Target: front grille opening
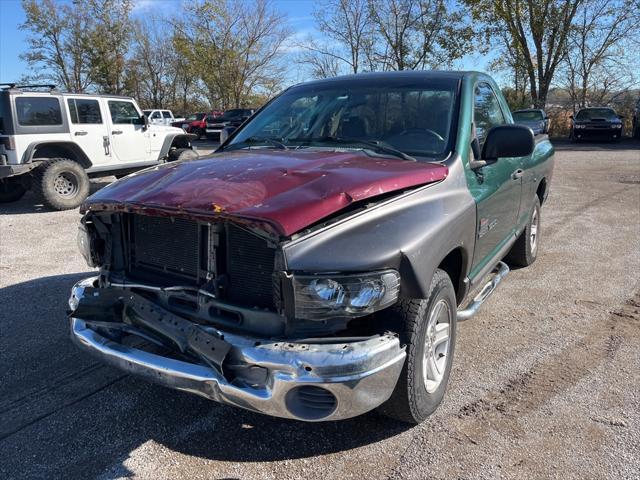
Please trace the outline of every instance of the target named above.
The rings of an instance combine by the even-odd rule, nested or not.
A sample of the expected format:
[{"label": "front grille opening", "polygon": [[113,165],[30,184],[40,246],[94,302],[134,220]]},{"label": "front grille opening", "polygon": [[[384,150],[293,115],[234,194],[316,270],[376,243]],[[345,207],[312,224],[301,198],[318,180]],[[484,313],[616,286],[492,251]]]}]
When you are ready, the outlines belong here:
[{"label": "front grille opening", "polygon": [[135,270],[144,270],[175,277],[198,278],[199,254],[198,256],[199,231],[197,222],[180,218],[158,217],[139,215],[133,215],[131,219],[130,238],[130,269]]},{"label": "front grille opening", "polygon": [[[275,248],[270,247],[266,240],[241,227],[231,223],[210,223],[181,218],[159,217],[136,214],[125,214],[127,247],[125,251],[128,262],[127,274],[132,280],[159,286],[186,286],[210,289],[216,284],[218,299],[243,307],[276,310],[274,282]],[[172,296],[168,301],[170,306],[183,311],[196,312],[200,309],[196,302],[181,296]],[[227,321],[242,322],[238,315],[226,313],[217,317],[225,316]]]}]

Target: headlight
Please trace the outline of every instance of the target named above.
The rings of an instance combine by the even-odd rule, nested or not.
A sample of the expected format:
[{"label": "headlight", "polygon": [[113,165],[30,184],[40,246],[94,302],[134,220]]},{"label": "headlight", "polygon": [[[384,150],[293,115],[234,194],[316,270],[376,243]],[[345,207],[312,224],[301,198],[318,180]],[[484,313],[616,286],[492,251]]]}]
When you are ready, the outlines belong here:
[{"label": "headlight", "polygon": [[81,224],[78,229],[77,238],[77,242],[79,250],[89,267],[96,267],[97,264],[92,254],[91,242],[91,238],[89,234],[85,225]]},{"label": "headlight", "polygon": [[399,295],[400,283],[400,276],[394,269],[385,271],[348,275],[293,275],[293,282],[295,301],[295,316],[300,319],[315,320],[343,317],[356,317],[366,315],[385,308],[395,303]]},{"label": "headlight", "polygon": [[612,127],[617,129],[621,129],[622,128],[622,124],[613,124]]}]

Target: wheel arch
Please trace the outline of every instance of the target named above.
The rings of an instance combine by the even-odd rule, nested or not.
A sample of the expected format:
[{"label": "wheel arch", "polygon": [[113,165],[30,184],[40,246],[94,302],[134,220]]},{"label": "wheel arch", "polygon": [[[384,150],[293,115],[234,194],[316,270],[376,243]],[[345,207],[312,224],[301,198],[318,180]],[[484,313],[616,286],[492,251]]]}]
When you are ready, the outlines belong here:
[{"label": "wheel arch", "polygon": [[545,177],[543,177],[538,184],[536,191],[536,195],[538,196],[541,206],[542,205],[546,199],[548,195],[548,185],[547,181]]},{"label": "wheel arch", "polygon": [[23,155],[23,163],[30,163],[38,159],[61,158],[67,158],[76,162],[85,168],[90,168],[93,164],[89,158],[79,145],[72,142],[58,141],[44,141],[42,142],[35,142],[29,145]]},{"label": "wheel arch", "polygon": [[463,247],[459,246],[450,251],[440,262],[437,268],[446,272],[450,278],[454,288],[458,305],[460,305],[466,294],[466,289],[465,274],[468,268],[469,256],[466,250]]},{"label": "wheel arch", "polygon": [[172,148],[192,148],[191,140],[195,137],[195,135],[187,134],[177,132],[179,133],[172,133],[167,135],[164,140],[158,156],[158,160],[164,159]]}]

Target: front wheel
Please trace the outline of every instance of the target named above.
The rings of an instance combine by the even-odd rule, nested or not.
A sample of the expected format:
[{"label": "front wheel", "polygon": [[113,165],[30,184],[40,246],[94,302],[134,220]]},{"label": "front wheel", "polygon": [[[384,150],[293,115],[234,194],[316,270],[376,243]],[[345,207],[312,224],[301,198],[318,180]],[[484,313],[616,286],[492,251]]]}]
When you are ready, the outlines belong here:
[{"label": "front wheel", "polygon": [[442,401],[447,387],[453,360],[457,321],[457,307],[453,285],[447,273],[438,269],[434,274],[427,299],[402,300],[390,309],[390,316],[398,327],[401,344],[406,345],[407,357],[397,384],[389,400],[379,407],[378,411],[384,415],[406,423],[417,424],[423,421],[436,410]]},{"label": "front wheel", "polygon": [[16,201],[23,197],[27,190],[23,184],[17,178],[9,177],[11,178],[0,179],[0,203],[7,203]]}]

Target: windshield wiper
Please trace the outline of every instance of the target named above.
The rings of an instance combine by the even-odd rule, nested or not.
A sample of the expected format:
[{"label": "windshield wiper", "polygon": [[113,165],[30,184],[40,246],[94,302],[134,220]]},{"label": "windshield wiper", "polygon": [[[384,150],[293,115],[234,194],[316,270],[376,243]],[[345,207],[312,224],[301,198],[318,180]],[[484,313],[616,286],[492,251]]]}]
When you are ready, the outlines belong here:
[{"label": "windshield wiper", "polygon": [[[369,140],[354,138],[342,137],[326,136],[318,138],[308,139],[308,141],[319,142],[330,142],[347,145],[350,144],[363,145],[372,149],[387,153],[403,159],[416,162],[417,160],[413,157],[403,152],[380,140]],[[295,139],[299,141],[303,139]]]},{"label": "windshield wiper", "polygon": [[286,150],[290,149],[285,144],[275,139],[266,137],[250,137],[238,143],[229,145],[223,149],[226,150],[231,150],[254,147],[255,146],[267,146],[265,145],[260,145],[260,143],[265,143],[276,148]]}]

